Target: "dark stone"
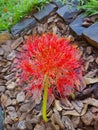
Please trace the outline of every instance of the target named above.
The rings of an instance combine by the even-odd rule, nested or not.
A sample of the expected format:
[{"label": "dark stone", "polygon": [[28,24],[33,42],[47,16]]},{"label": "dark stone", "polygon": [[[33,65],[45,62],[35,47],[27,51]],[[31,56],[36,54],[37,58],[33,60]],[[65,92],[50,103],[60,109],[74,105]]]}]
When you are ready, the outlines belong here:
[{"label": "dark stone", "polygon": [[34,27],[37,21],[36,22],[35,18],[29,18],[27,19],[26,19],[15,25],[11,30],[11,32],[14,36],[18,34],[21,34],[21,32],[25,32],[23,31],[30,29],[32,27]]},{"label": "dark stone", "polygon": [[78,36],[81,36],[83,32],[86,28],[87,27],[83,27],[82,24],[84,20],[84,15],[82,14],[80,15],[69,25],[71,30]]},{"label": "dark stone", "polygon": [[57,14],[62,17],[67,24],[70,24],[76,17],[80,12],[81,11],[78,11],[76,7],[70,5],[66,5],[57,10]]},{"label": "dark stone", "polygon": [[98,22],[96,22],[96,23],[92,25],[85,30],[83,31],[83,35],[88,42],[94,46],[98,48]]},{"label": "dark stone", "polygon": [[46,6],[46,7],[42,9],[42,10],[34,14],[34,17],[39,21],[40,21],[49,15],[56,7],[57,6],[53,4],[49,4],[47,5]]}]

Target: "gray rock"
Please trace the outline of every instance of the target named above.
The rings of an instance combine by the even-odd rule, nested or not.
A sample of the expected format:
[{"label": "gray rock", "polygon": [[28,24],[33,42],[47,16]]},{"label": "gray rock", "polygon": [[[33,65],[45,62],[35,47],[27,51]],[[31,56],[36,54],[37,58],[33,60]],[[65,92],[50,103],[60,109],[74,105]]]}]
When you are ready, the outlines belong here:
[{"label": "gray rock", "polygon": [[98,48],[98,22],[96,22],[96,23],[92,25],[85,30],[83,31],[83,35],[86,40],[92,45]]},{"label": "gray rock", "polygon": [[22,34],[20,33],[31,28],[32,27],[34,27],[36,23],[36,20],[33,18],[29,18],[27,19],[26,19],[17,24],[13,27],[12,26],[11,32],[13,36],[17,35],[18,34]]},{"label": "gray rock", "polygon": [[47,4],[49,5],[46,5],[46,7],[40,11],[34,14],[34,17],[38,20],[40,21],[50,14],[56,7],[56,5],[51,4]]},{"label": "gray rock", "polygon": [[15,57],[15,51],[14,50],[7,56],[7,60],[11,60],[10,61],[14,59]]},{"label": "gray rock", "polygon": [[11,82],[8,86],[7,84],[7,89],[9,90],[13,90],[16,86],[17,84],[15,82]]},{"label": "gray rock", "polygon": [[25,130],[26,128],[25,121],[19,121],[18,126],[17,126],[19,130]]},{"label": "gray rock", "polygon": [[0,92],[4,92],[5,90],[5,86],[0,86]]},{"label": "gray rock", "polygon": [[79,12],[76,8],[76,7],[70,5],[66,5],[61,8],[57,10],[57,14],[62,17],[65,21],[65,22],[69,24],[70,23],[74,20],[79,13]]},{"label": "gray rock", "polygon": [[86,28],[82,26],[83,18],[84,20],[84,15],[82,14],[80,15],[69,25],[71,29],[77,36],[81,36],[83,32]]},{"label": "gray rock", "polygon": [[4,53],[4,51],[1,47],[0,49],[0,55],[1,57]]},{"label": "gray rock", "polygon": [[25,96],[24,92],[21,92],[17,94],[17,98],[16,98],[19,103],[24,101],[25,100]]}]

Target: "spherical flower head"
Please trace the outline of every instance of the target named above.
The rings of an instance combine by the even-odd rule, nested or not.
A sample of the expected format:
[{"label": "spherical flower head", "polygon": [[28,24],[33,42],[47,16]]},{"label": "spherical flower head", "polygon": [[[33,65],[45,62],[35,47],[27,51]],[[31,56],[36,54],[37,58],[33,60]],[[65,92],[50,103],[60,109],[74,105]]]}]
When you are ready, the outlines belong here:
[{"label": "spherical flower head", "polygon": [[37,90],[37,92],[42,92],[44,88],[43,89],[43,84],[45,75],[48,75],[49,81],[49,93],[51,93],[55,90],[59,93],[60,97],[65,97],[70,95],[76,89],[80,87],[82,82],[82,73],[80,57],[78,50],[72,45],[71,44],[69,39],[63,37],[61,38],[54,34],[44,34],[40,36],[33,36],[29,38],[23,47],[23,51],[22,51],[19,59],[18,60],[18,67],[20,71],[19,76],[20,74],[20,79],[28,84],[28,88],[27,88],[34,96],[34,90]]}]

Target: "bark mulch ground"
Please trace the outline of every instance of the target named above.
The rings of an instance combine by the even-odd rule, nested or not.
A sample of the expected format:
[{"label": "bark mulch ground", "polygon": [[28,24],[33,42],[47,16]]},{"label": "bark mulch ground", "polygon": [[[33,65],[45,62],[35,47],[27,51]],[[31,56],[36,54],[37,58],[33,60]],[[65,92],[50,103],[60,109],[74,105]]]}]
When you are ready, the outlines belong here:
[{"label": "bark mulch ground", "polygon": [[[98,130],[98,49],[95,48],[82,39],[78,39],[75,37],[73,37],[71,33],[68,25],[66,25],[64,21],[58,16],[53,11],[48,18],[41,23],[37,23],[37,25],[33,28],[29,30],[25,36],[22,36],[15,40],[10,40],[5,43],[1,45],[0,50],[0,95],[1,103],[5,116],[4,125],[5,123],[5,129],[8,130]],[[60,36],[69,37],[71,40],[73,45],[74,41],[75,42],[78,49],[80,49],[81,56],[83,57],[84,65],[84,73],[83,75],[85,84],[82,89],[81,92],[76,92],[75,95],[75,99],[55,99],[54,101],[54,97],[49,97],[47,114],[49,119],[49,123],[44,123],[41,116],[41,111],[42,97],[41,95],[34,101],[31,96],[27,95],[23,90],[22,86],[17,85],[17,83],[15,83],[19,80],[15,77],[16,73],[16,72],[11,70],[13,70],[13,61],[16,56],[16,54],[19,54],[21,47],[25,42],[27,38],[31,35],[46,33],[49,33],[47,32],[52,32]]]}]

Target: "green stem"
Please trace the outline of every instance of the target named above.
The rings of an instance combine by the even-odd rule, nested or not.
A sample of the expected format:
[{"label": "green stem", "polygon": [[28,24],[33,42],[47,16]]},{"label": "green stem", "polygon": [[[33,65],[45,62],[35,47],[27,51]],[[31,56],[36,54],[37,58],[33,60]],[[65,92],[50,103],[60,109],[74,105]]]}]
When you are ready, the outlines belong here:
[{"label": "green stem", "polygon": [[44,93],[43,98],[42,111],[42,116],[44,121],[47,122],[48,120],[46,112],[47,108],[47,104],[48,92],[49,82],[48,75],[45,75],[44,84]]}]

